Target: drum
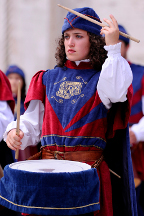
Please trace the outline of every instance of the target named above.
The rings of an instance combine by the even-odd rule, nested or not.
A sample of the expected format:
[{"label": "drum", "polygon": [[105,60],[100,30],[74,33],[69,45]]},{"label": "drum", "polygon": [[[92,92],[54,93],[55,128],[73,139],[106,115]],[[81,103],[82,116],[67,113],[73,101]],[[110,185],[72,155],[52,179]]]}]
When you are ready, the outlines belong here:
[{"label": "drum", "polygon": [[0,205],[4,206],[15,211],[29,214],[44,215],[75,215],[84,214],[96,211],[100,209],[99,198],[99,178],[96,169],[87,164],[75,161],[62,160],[46,159],[40,160],[32,160],[16,162],[9,165],[5,166],[4,171],[4,177],[1,178],[0,183]]}]

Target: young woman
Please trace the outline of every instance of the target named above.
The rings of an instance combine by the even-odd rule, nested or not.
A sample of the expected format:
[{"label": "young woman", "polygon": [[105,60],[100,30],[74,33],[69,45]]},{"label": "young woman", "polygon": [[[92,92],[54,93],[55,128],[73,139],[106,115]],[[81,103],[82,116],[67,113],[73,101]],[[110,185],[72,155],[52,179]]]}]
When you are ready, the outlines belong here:
[{"label": "young woman", "polygon": [[[136,215],[135,199],[132,168],[129,147],[129,136],[127,127],[130,111],[132,92],[131,86],[132,78],[131,70],[128,63],[121,55],[121,43],[118,43],[119,31],[117,22],[113,15],[110,15],[111,20],[103,19],[109,26],[102,28],[97,25],[68,12],[62,27],[62,37],[59,41],[56,54],[57,66],[52,70],[40,71],[33,76],[25,101],[26,111],[20,120],[20,136],[16,136],[15,126],[15,122],[8,126],[5,136],[7,144],[12,150],[23,149],[28,145],[36,145],[41,135],[42,151],[48,151],[51,158],[74,160],[84,162],[94,166],[98,162],[97,168],[100,184],[100,208],[95,212],[88,213],[91,215],[103,215],[108,216],[117,215]],[[87,8],[77,8],[75,10],[100,22],[100,19],[93,9]],[[121,176],[121,179],[110,173],[109,168]],[[41,158],[49,158],[48,156]]]},{"label": "young woman", "polygon": [[[17,103],[18,85],[18,84],[20,80],[21,96],[20,111],[20,115],[23,115],[25,110],[24,107],[24,103],[26,95],[26,84],[24,71],[19,67],[16,65],[11,65],[7,68],[6,73],[5,73],[11,85],[12,94],[15,101],[14,118],[15,121],[17,118]],[[23,151],[20,150],[19,152],[19,156],[18,160],[21,161],[25,160],[26,159],[38,151],[37,147],[31,147],[29,146]],[[13,160],[16,161],[18,161],[15,158],[15,151],[12,151],[13,156]]]}]

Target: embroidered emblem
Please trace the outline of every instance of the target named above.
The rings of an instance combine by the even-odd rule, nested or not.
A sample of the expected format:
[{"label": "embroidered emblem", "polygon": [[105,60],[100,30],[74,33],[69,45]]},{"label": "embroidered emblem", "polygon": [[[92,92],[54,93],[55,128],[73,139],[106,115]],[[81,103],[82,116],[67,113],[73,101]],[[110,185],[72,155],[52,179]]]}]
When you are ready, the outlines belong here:
[{"label": "embroidered emblem", "polygon": [[66,81],[64,82],[63,82],[60,84],[59,91],[56,92],[56,96],[66,99],[69,99],[73,96],[81,94],[82,83],[80,82],[76,82]]},{"label": "embroidered emblem", "polygon": [[[64,99],[70,99],[71,97],[79,95],[80,96],[76,99],[74,99],[70,102],[73,104],[75,103],[80,99],[78,98],[84,97],[84,94],[81,94],[81,90],[84,83],[85,85],[87,84],[81,76],[77,76],[76,79],[79,80],[80,80],[81,78],[82,82],[76,82],[70,81],[66,81],[67,78],[65,77],[61,80],[53,84],[55,85],[60,83],[61,82],[62,82],[59,87],[59,89],[56,93],[56,96]],[[57,100],[55,96],[51,96],[51,98],[53,98],[59,103],[63,103],[63,100],[61,99]]]}]

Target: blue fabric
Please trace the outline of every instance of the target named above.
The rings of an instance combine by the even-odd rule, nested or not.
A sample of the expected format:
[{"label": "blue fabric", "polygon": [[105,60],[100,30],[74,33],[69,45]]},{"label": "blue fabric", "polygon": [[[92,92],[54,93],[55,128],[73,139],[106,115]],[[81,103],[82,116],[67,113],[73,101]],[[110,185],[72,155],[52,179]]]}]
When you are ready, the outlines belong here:
[{"label": "blue fabric", "polygon": [[130,62],[130,66],[133,74],[133,79],[132,83],[133,89],[133,94],[134,94],[141,89],[142,89],[142,80],[144,76],[144,66],[139,65],[131,63]]},{"label": "blue fabric", "polygon": [[[127,43],[128,45],[130,40],[128,39],[130,38],[127,38],[121,35],[119,35],[119,40],[121,40]],[[119,29],[119,31],[124,32],[122,33],[128,34],[126,30],[122,25],[118,25]]]},{"label": "blue fabric", "polygon": [[37,173],[18,170],[12,169],[7,165],[4,169],[4,176],[0,182],[0,204],[15,211],[20,212],[31,214],[42,215],[74,215],[83,214],[95,211],[100,209],[99,200],[99,180],[96,169],[90,169],[85,171],[65,173]]},{"label": "blue fabric", "polygon": [[[96,91],[96,86],[99,78],[100,72],[96,72],[96,71],[91,69],[79,70],[69,69],[68,67],[65,71],[61,68],[58,67],[53,70],[50,70],[46,72],[43,76],[43,83],[46,87],[46,92],[48,99],[50,102],[62,126],[63,126],[64,129],[73,118],[76,114],[85,104],[94,94]],[[94,112],[98,114],[94,117],[93,114],[93,110],[88,114],[87,118],[89,119],[87,123],[91,123],[90,122],[95,120],[101,118],[101,115],[106,115],[102,117],[106,117],[107,111],[102,103],[101,107],[97,108]],[[66,115],[62,114],[61,114],[60,110],[65,110]],[[105,111],[105,114],[101,114],[103,109]],[[81,127],[82,122],[78,122],[78,123]],[[61,98],[61,101],[58,100]],[[89,92],[89,94],[86,93]],[[68,115],[66,114],[69,113]]]},{"label": "blue fabric", "polygon": [[6,74],[7,77],[10,73],[16,73],[20,75],[23,79],[25,79],[25,75],[23,71],[22,72],[22,68],[21,70],[18,66],[14,65],[10,65],[12,66],[9,66],[5,74]]},{"label": "blue fabric", "polygon": [[[100,35],[101,26],[98,25],[93,23],[78,16],[70,12],[68,12],[66,17],[64,21],[64,23],[62,27],[62,34],[67,30],[73,28],[78,28],[86,31],[89,32],[93,33],[97,35]],[[100,18],[99,17],[93,9],[88,7],[85,7],[81,8],[75,8],[74,11],[76,11],[97,21],[100,22]]]},{"label": "blue fabric", "polygon": [[[106,145],[106,140],[102,139],[104,136],[104,123],[100,125],[100,121],[99,122],[100,126],[99,128],[102,132],[97,136],[95,132],[91,135],[90,132],[87,137],[85,132],[82,132],[78,137],[77,135],[71,136],[72,131],[77,129],[81,132],[84,127],[89,127],[95,122],[99,120],[103,121],[103,119],[106,119],[108,110],[105,107],[103,103],[98,103],[100,104],[94,106],[93,105],[96,99],[96,88],[100,72],[96,72],[96,71],[92,69],[88,69],[82,70],[78,69],[76,70],[68,68],[64,70],[65,69],[57,67],[53,70],[49,70],[44,73],[43,78],[43,83],[46,87],[46,93],[48,100],[54,111],[56,115],[59,120],[65,134],[65,137],[61,130],[57,131],[55,125],[55,131],[51,132],[51,131],[44,135],[41,140],[42,145],[50,145],[48,146],[56,145],[59,147],[73,147],[78,146],[89,147],[93,146],[98,147],[104,149]],[[69,125],[69,124],[77,114],[78,112],[79,114],[75,121]],[[86,105],[87,111],[84,113],[80,110]],[[51,120],[53,123],[57,120],[51,118]],[[92,101],[91,98],[94,96],[95,97]],[[65,112],[61,112],[62,109]]]}]

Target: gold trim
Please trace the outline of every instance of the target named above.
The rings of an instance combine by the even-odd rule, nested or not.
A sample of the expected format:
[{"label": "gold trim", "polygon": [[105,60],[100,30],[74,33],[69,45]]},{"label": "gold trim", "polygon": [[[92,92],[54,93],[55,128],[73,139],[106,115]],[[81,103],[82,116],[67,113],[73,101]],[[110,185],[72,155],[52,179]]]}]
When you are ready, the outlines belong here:
[{"label": "gold trim", "polygon": [[100,137],[92,137],[78,136],[77,137],[71,136],[73,137],[68,136],[64,136],[53,134],[49,135],[42,136],[41,140],[43,137],[48,137],[55,136],[60,137],[73,138],[85,138],[90,139],[88,138],[92,139],[90,138],[96,138],[104,141],[105,142],[107,141],[103,139]]},{"label": "gold trim", "polygon": [[16,206],[28,208],[44,209],[51,209],[60,210],[75,209],[82,208],[90,206],[99,204],[99,202],[90,204],[83,206],[78,207],[64,208],[59,208],[45,207],[41,207],[29,206],[19,205],[12,202],[5,198],[0,195],[1,198],[10,203]]}]

